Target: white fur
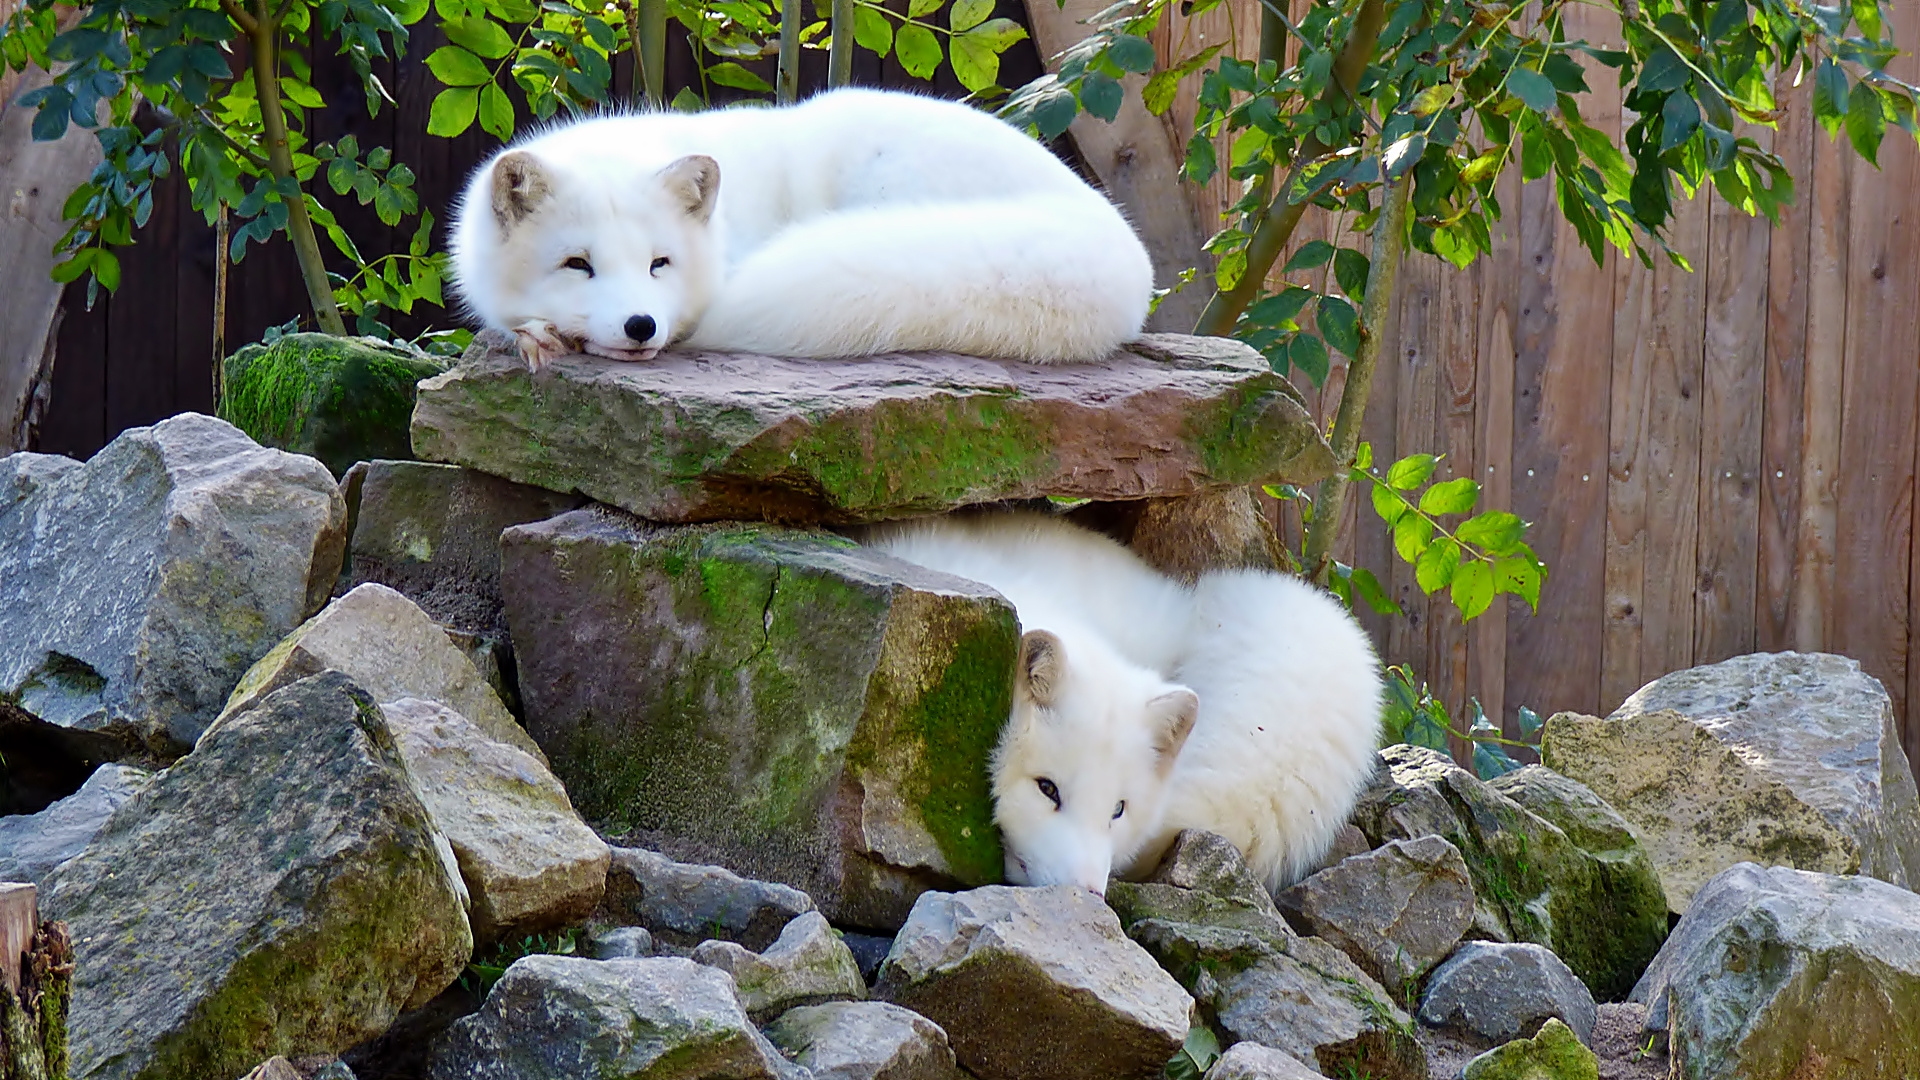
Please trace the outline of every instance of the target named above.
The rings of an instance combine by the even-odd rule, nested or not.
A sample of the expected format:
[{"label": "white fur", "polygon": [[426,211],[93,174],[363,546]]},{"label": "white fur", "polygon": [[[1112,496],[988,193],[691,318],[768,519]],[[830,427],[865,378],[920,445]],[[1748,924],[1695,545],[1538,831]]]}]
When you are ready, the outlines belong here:
[{"label": "white fur", "polygon": [[[1277,892],[1322,856],[1372,770],[1381,702],[1380,668],[1365,634],[1331,596],[1290,576],[1250,570],[1208,572],[1191,590],[1149,568],[1121,544],[1042,514],[989,514],[925,520],[871,529],[864,542],[916,563],[991,585],[1014,603],[1030,641],[1039,630],[1057,637],[1066,670],[1049,705],[1032,701],[1025,669],[1017,673],[1014,709],[991,763],[996,819],[1006,840],[1009,878],[1019,884],[1076,883],[1102,892],[1109,872],[1136,875],[1150,871],[1181,828],[1216,831],[1240,847],[1256,875]],[[1198,711],[1189,733],[1179,725],[1182,690],[1198,694]],[[1043,776],[1063,795],[1058,811],[1036,785]],[[1111,820],[1111,809],[1124,800],[1128,812]]]},{"label": "white fur", "polygon": [[[471,313],[489,326],[520,332],[534,362],[571,345],[617,358],[643,358],[674,341],[705,348],[824,358],[930,348],[1045,362],[1095,360],[1140,332],[1151,294],[1152,271],[1144,248],[1117,209],[1039,144],[997,119],[966,106],[902,93],[843,89],[788,107],[609,116],[556,127],[519,143],[478,168],[455,214],[452,248],[455,283]],[[494,212],[495,169],[503,157],[520,151],[537,161],[549,193],[522,219],[506,220]],[[709,221],[687,212],[667,170],[692,155],[718,162],[719,185]],[[623,330],[633,314],[654,318],[658,333],[637,344]],[[588,257],[594,276],[563,266],[573,256]],[[670,265],[656,274],[650,264],[664,255]]]}]

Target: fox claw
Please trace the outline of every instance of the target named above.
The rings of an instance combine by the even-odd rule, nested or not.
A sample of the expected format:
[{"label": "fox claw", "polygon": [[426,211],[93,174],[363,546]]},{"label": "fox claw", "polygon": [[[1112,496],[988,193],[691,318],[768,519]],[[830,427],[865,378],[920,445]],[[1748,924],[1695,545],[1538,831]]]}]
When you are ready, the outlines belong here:
[{"label": "fox claw", "polygon": [[531,372],[538,372],[545,364],[574,351],[550,323],[532,321],[517,327],[514,331],[520,351]]}]

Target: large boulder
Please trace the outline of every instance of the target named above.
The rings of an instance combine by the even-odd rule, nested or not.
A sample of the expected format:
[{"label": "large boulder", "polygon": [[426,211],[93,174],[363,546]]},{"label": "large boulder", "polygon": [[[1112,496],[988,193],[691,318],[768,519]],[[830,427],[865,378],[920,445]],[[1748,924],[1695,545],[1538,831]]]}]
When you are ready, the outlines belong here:
[{"label": "large boulder", "polygon": [[1192,1017],[1193,999],[1139,947],[1127,939],[1113,913],[1091,892],[1070,885],[1035,888],[991,886],[962,893],[927,892],[919,898],[880,972],[875,995],[928,1016],[947,1031],[960,1065],[982,1080],[1129,1080],[1156,1076],[1185,1039]]},{"label": "large boulder", "polygon": [[1751,654],[1665,676],[1640,689],[1605,720],[1571,713],[1551,717],[1542,733],[1542,762],[1585,784],[1630,821],[1657,866],[1673,913],[1684,913],[1694,892],[1720,871],[1741,860],[1837,874],[1860,873],[1909,888],[1920,884],[1920,802],[1889,695],[1855,660],[1827,654]]},{"label": "large boulder", "polygon": [[813,1080],[966,1080],[966,1074],[960,1071],[944,1030],[930,1020],[910,1010],[882,1002],[839,1002],[791,1009],[765,1030],[769,1039],[812,1075]]},{"label": "large boulder", "polygon": [[820,913],[811,911],[792,920],[773,945],[761,952],[750,951],[736,943],[720,940],[705,941],[693,950],[692,960],[723,970],[732,975],[738,1000],[757,1023],[773,1019],[793,1007],[842,1000],[859,1000],[866,997],[867,985],[851,952]]},{"label": "large boulder", "polygon": [[125,430],[83,466],[64,458],[22,453],[0,459],[0,696],[47,723],[107,735],[125,752],[169,759],[190,749],[247,668],[324,603],[341,566],[346,521],[344,504],[326,469],[313,459],[261,447],[223,420],[184,413],[150,427]]},{"label": "large boulder", "polygon": [[1530,943],[1466,942],[1429,977],[1419,1008],[1419,1019],[1428,1025],[1451,1029],[1495,1044],[1532,1036],[1549,1020],[1556,1019],[1566,1024],[1584,1044],[1591,1041],[1598,1015],[1596,1003],[1587,988],[1558,957],[1542,946]]},{"label": "large boulder", "polygon": [[458,713],[438,703],[404,697],[381,708],[411,778],[437,829],[448,838],[471,899],[470,918],[476,940],[484,943],[579,922],[599,905],[606,883],[611,850],[574,812],[563,787],[540,760],[522,750],[493,739]]},{"label": "large boulder", "polygon": [[601,960],[535,954],[517,960],[493,987],[480,1011],[457,1022],[434,1044],[426,1080],[578,1080],[585,1077],[641,1077],[652,1080],[787,1080],[800,1075],[746,1019],[726,973],[679,958]]},{"label": "large boulder", "polygon": [[433,829],[375,704],[342,675],[331,672],[297,682],[211,730],[198,747],[125,802],[86,850],[50,875],[42,915],[68,922],[76,951],[70,1034],[74,1080],[167,1080],[179,1077],[234,1077],[268,1056],[338,1053],[384,1031],[403,1010],[424,1004],[455,979],[472,954],[468,922]]},{"label": "large boulder", "polygon": [[528,724],[582,811],[594,821],[675,857],[709,861],[806,890],[835,923],[880,928],[898,927],[922,889],[997,881],[1004,861],[992,818],[987,763],[1009,711],[1019,625],[1010,604],[985,586],[926,570],[828,534],[757,525],[656,526],[604,508],[589,508],[505,531],[502,580]]},{"label": "large boulder", "polygon": [[270,344],[251,344],[225,358],[219,414],[263,444],[317,457],[338,477],[358,460],[410,457],[409,423],[418,381],[446,370],[447,362],[411,348],[370,337],[342,337],[319,333],[285,334]]},{"label": "large boulder", "polygon": [[610,922],[638,926],[667,943],[689,948],[709,939],[733,941],[754,952],[769,948],[795,917],[817,909],[809,896],[790,886],[744,878],[723,867],[678,862],[646,849],[614,847],[607,877],[602,913]]},{"label": "large boulder", "polygon": [[1920,896],[1866,876],[1838,876],[1741,862],[1719,874],[1695,893],[1692,904],[1632,995],[1648,1005],[1647,1029],[1667,1032],[1675,1080],[1738,1077],[1742,1080],[1863,1080],[1920,1075]]},{"label": "large boulder", "polygon": [[0,882],[42,882],[54,868],[80,853],[106,823],[115,810],[149,781],[151,774],[134,767],[110,764],[100,766],[77,791],[36,814],[0,816]]},{"label": "large boulder", "polygon": [[459,368],[422,383],[412,424],[416,454],[559,491],[576,491],[652,520],[679,522],[752,519],[848,524],[940,512],[968,504],[1053,495],[1107,500],[1182,495],[1222,486],[1317,480],[1332,471],[1331,453],[1297,394],[1252,348],[1228,339],[1149,334],[1099,363],[1051,367],[945,354],[907,354],[845,361],[671,352],[642,365],[572,355],[533,375],[505,336],[482,333]]},{"label": "large boulder", "polygon": [[1468,869],[1458,849],[1440,836],[1427,836],[1409,840],[1392,840],[1374,850],[1347,859],[1300,882],[1276,897],[1279,905],[1296,928],[1335,944],[1385,987],[1398,988],[1412,984],[1446,957],[1472,925],[1476,899]]},{"label": "large boulder", "polygon": [[1477,900],[1474,929],[1468,936],[1545,945],[1563,959],[1600,1000],[1618,1000],[1627,993],[1663,940],[1667,926],[1666,900],[1650,863],[1620,855],[1620,845],[1632,846],[1631,836],[1566,831],[1433,750],[1401,744],[1382,749],[1383,766],[1358,801],[1352,820],[1374,844],[1429,835],[1442,836],[1460,850],[1472,877]]},{"label": "large boulder", "polygon": [[440,627],[403,595],[383,585],[369,583],[353,588],[290,634],[248,670],[233,691],[222,717],[243,711],[278,688],[323,670],[338,670],[348,675],[380,703],[412,698],[442,703],[473,723],[489,737],[514,747],[544,762],[540,748],[512,716],[469,659],[454,647]]}]

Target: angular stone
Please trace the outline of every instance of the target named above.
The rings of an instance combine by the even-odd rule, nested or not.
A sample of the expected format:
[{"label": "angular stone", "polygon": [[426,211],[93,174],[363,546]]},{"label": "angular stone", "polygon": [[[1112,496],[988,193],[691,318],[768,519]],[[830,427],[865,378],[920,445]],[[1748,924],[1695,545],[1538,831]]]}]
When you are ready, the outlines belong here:
[{"label": "angular stone", "polygon": [[246,1075],[245,1080],[303,1080],[301,1074],[285,1056],[276,1056],[265,1061]]},{"label": "angular stone", "polygon": [[732,940],[755,952],[770,947],[794,917],[816,909],[808,895],[785,885],[744,878],[723,867],[678,862],[645,849],[614,847],[607,878],[603,909],[614,921],[636,923],[667,943],[690,947],[709,939]]},{"label": "angular stone", "polygon": [[411,698],[439,702],[465,717],[491,738],[510,745],[544,762],[546,756],[507,710],[470,661],[451,644],[442,630],[406,597],[382,585],[369,583],[350,590],[285,638],[243,675],[221,717],[237,714],[284,685],[326,669],[338,670],[348,675],[379,703]]},{"label": "angular stone", "polygon": [[30,453],[0,458],[0,696],[50,724],[111,735],[124,752],[171,758],[191,748],[245,670],[323,603],[338,574],[345,538],[345,507],[325,468],[312,459],[260,447],[228,423],[197,414],[181,414],[151,427],[126,430],[84,465]]},{"label": "angular stone", "polygon": [[1570,1027],[1582,1043],[1590,1041],[1597,1016],[1597,1005],[1587,988],[1561,960],[1544,947],[1530,943],[1466,942],[1429,977],[1418,1014],[1423,1024],[1455,1030],[1495,1044],[1532,1036],[1546,1021],[1556,1018]]},{"label": "angular stone", "polygon": [[1666,934],[1666,900],[1649,865],[1617,857],[1619,838],[1609,835],[1606,848],[1592,853],[1555,824],[1519,804],[1436,751],[1400,744],[1381,750],[1384,765],[1360,799],[1352,819],[1372,844],[1436,834],[1455,844],[1465,860],[1478,898],[1472,937],[1536,942],[1552,949],[1602,1001],[1625,996]]},{"label": "angular stone", "polygon": [[1605,720],[1563,712],[1549,721],[1541,742],[1545,764],[1586,784],[1630,822],[1657,866],[1673,912],[1684,913],[1696,888],[1739,860],[1839,874],[1859,873],[1908,887],[1920,885],[1920,800],[1887,692],[1852,659],[1826,654],[1752,654],[1671,674],[1642,687]]},{"label": "angular stone", "polygon": [[1472,924],[1476,897],[1468,870],[1459,850],[1440,836],[1426,836],[1411,840],[1392,840],[1370,852],[1350,858],[1291,887],[1276,899],[1295,928],[1333,943],[1384,986],[1397,988],[1410,985],[1447,956]]},{"label": "angular stone", "polygon": [[603,960],[648,958],[654,954],[654,945],[650,932],[641,927],[617,926],[613,927],[589,927],[586,952],[591,958]]},{"label": "angular stone", "polygon": [[1474,1058],[1465,1068],[1462,1080],[1599,1080],[1599,1060],[1566,1025],[1556,1019],[1547,1021],[1534,1038],[1513,1041]]},{"label": "angular stone", "polygon": [[1069,519],[1107,535],[1128,546],[1152,567],[1190,585],[1207,570],[1245,568],[1286,571],[1290,558],[1250,487],[1221,487],[1187,496],[1145,499],[1122,502],[1090,502],[1068,512]]},{"label": "angular stone", "polygon": [[655,521],[686,522],[743,519],[849,524],[940,512],[969,504],[1048,495],[1106,500],[1186,495],[1216,487],[1280,482],[1311,483],[1332,471],[1331,453],[1295,391],[1251,348],[1229,339],[1150,334],[1100,363],[1044,366],[942,354],[907,354],[848,360],[788,359],[744,355],[669,353],[643,365],[569,356],[534,376],[504,337],[482,333],[460,367],[423,383],[412,426],[415,454],[558,491],[576,491]]},{"label": "angular stone", "polygon": [[500,595],[500,533],[510,526],[542,520],[581,506],[585,498],[520,484],[455,466],[409,461],[376,460],[357,463],[340,483],[352,524],[344,577],[351,586],[375,581],[406,595],[435,621],[490,640],[504,640],[506,630]]},{"label": "angular stone", "polygon": [[797,1073],[751,1024],[735,999],[727,974],[680,958],[605,961],[553,955],[529,955],[516,961],[493,987],[480,1011],[457,1022],[434,1044],[426,1080],[578,1080],[585,1077],[644,1077],[648,1080],[786,1080]]},{"label": "angular stone", "polygon": [[1321,1075],[1286,1053],[1256,1043],[1243,1041],[1235,1044],[1219,1057],[1207,1071],[1204,1080],[1319,1080]]},{"label": "angular stone", "polygon": [[1005,599],[981,585],[920,568],[827,534],[756,525],[661,527],[601,507],[509,529],[503,536],[502,578],[528,722],[582,811],[608,829],[680,858],[710,861],[806,890],[835,923],[882,929],[897,927],[924,888],[998,881],[1004,860],[993,818],[986,765],[1008,713],[1019,623]]},{"label": "angular stone", "polygon": [[959,1063],[980,1080],[1130,1080],[1156,1076],[1185,1039],[1192,1016],[1193,999],[1141,949],[1126,938],[1114,913],[1090,892],[1071,886],[1024,888],[991,886],[962,893],[927,892],[920,897],[881,971],[875,995],[928,1016],[947,1031]]},{"label": "angular stone", "polygon": [[419,380],[442,373],[449,364],[437,357],[369,337],[338,337],[321,333],[285,334],[272,343],[247,345],[226,358],[223,365],[223,392],[218,414],[264,445],[317,457],[338,477],[359,460],[410,457],[409,421]]},{"label": "angular stone", "polygon": [[59,865],[79,854],[104,826],[113,812],[151,779],[151,773],[128,766],[109,764],[100,766],[75,793],[34,814],[0,817],[0,881],[41,883]]},{"label": "angular stone", "polygon": [[946,1034],[937,1024],[910,1010],[882,1002],[841,1002],[790,1009],[765,1031],[770,1040],[810,1072],[814,1080],[966,1080],[966,1074],[960,1071]]},{"label": "angular stone", "polygon": [[733,942],[709,940],[694,948],[693,960],[728,972],[733,977],[738,999],[756,1023],[763,1023],[784,1013],[789,1008],[832,1001],[865,999],[867,987],[852,954],[819,912],[808,912],[791,921],[774,944],[762,952],[752,952]]},{"label": "angular stone", "polygon": [[125,802],[86,850],[50,875],[42,915],[69,923],[76,961],[69,1030],[74,1080],[235,1076],[272,1054],[338,1053],[385,1030],[402,1010],[423,1004],[455,979],[471,955],[471,936],[459,895],[435,844],[436,835],[374,702],[343,676],[330,672],[295,683],[211,730],[196,749]]},{"label": "angular stone", "polygon": [[1426,1080],[1425,1060],[1410,1020],[1384,988],[1335,947],[1316,938],[1301,938],[1287,925],[1231,844],[1207,832],[1183,832],[1149,883],[1111,882],[1106,896],[1132,939],[1140,943],[1214,1015],[1219,1027],[1235,1040],[1259,1042],[1316,1065],[1326,1075],[1367,1075],[1379,1080]]},{"label": "angular stone", "polygon": [[1633,999],[1648,1004],[1647,1030],[1668,1032],[1674,1077],[1684,1080],[1737,1077],[1743,1080],[1862,1080],[1920,1075],[1920,896],[1869,877],[1831,875],[1740,862],[1698,889],[1691,905],[1633,993]]},{"label": "angular stone", "polygon": [[476,942],[484,943],[579,922],[599,904],[605,887],[611,849],[575,814],[563,788],[542,762],[526,752],[493,739],[457,712],[435,702],[405,698],[383,705],[382,712],[414,784],[435,825],[449,840],[471,899],[470,918]]},{"label": "angular stone", "polygon": [[1658,901],[1653,892],[1660,886],[1658,868],[1626,819],[1583,783],[1540,765],[1530,764],[1494,778],[1488,783],[1497,791],[1563,831],[1573,843],[1595,859],[1603,892],[1623,899],[1621,906],[1651,912]]}]

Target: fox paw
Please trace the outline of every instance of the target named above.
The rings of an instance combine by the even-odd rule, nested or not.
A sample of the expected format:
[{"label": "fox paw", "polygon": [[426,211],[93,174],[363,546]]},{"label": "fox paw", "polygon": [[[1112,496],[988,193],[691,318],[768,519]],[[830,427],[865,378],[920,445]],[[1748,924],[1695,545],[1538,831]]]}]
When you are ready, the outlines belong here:
[{"label": "fox paw", "polygon": [[518,346],[531,371],[536,373],[546,364],[574,350],[551,323],[536,320],[525,323],[514,330]]}]

